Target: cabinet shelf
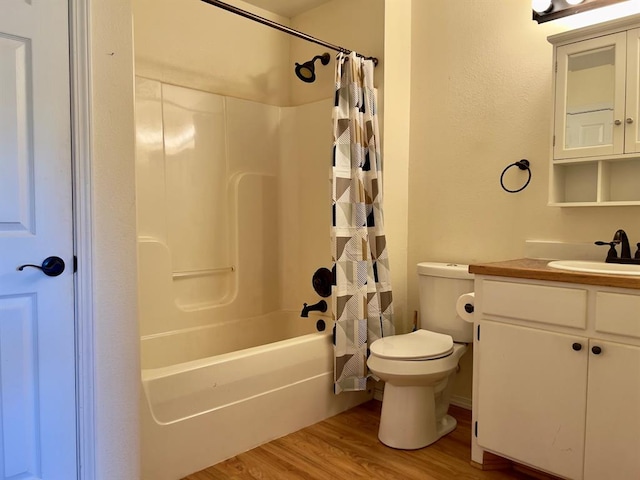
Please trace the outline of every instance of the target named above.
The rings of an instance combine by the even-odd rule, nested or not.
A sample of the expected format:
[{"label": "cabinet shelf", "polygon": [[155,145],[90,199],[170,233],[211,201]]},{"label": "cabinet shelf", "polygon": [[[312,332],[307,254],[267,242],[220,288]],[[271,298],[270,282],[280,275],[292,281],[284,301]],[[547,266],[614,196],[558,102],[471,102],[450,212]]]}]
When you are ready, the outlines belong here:
[{"label": "cabinet shelf", "polygon": [[614,162],[635,160],[640,161],[640,153],[635,154],[627,154],[609,155],[589,157],[582,158],[560,159],[553,159],[552,162],[554,165],[567,164],[590,163],[601,161]]},{"label": "cabinet shelf", "polygon": [[640,158],[624,159],[617,158],[604,160],[554,161],[552,166],[549,204],[557,206],[590,206],[607,205],[611,206],[640,205]]}]

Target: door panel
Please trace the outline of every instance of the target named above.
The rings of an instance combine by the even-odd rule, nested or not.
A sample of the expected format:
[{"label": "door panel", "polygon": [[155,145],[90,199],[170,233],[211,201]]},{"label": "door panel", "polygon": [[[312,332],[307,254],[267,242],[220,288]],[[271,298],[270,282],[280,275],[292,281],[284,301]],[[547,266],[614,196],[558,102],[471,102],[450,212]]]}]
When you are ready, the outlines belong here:
[{"label": "door panel", "polygon": [[635,479],[640,476],[640,391],[640,347],[590,339],[590,347],[601,347],[601,353],[597,354],[590,353],[588,384],[588,405],[586,421],[585,471],[585,480],[598,480],[606,478]]},{"label": "door panel", "polygon": [[[0,20],[0,429],[0,479],[72,480],[77,477],[76,436],[75,342],[71,192],[71,177],[68,6],[66,0],[2,0]],[[50,255],[60,256],[68,266],[60,276],[50,278],[34,267],[16,270],[22,264],[40,265]]]},{"label": "door panel", "polygon": [[[587,342],[584,338],[484,320],[480,324],[479,378],[478,383],[481,387],[478,395],[477,418],[478,444],[487,450],[567,478],[580,479],[582,475],[587,379]],[[579,351],[574,350],[573,343],[582,345]]]},{"label": "door panel", "polygon": [[[602,155],[621,154],[624,149],[624,129],[623,125],[625,105],[626,36],[624,32],[599,37],[558,47],[556,51],[557,70],[556,77],[554,132],[555,137],[554,152],[554,159],[585,157]],[[598,114],[594,125],[593,113]]]},{"label": "door panel", "polygon": [[33,154],[31,147],[29,126],[32,122],[28,106],[31,98],[31,75],[27,62],[29,55],[29,43],[27,39],[7,36],[0,34],[0,84],[3,90],[0,94],[0,109],[2,121],[0,132],[0,145],[2,145],[2,174],[0,178],[0,232],[14,232],[32,233],[33,218],[33,192],[32,188]]},{"label": "door panel", "polygon": [[37,363],[37,318],[35,314],[37,300],[33,294],[0,298],[0,364],[2,365],[1,400],[2,405],[1,420],[4,432],[11,432],[11,435],[4,435],[4,453],[5,463],[4,470],[5,478],[11,478],[27,473],[38,478],[40,473],[38,467],[40,459],[38,431],[39,421],[36,406],[37,386],[39,373]]}]

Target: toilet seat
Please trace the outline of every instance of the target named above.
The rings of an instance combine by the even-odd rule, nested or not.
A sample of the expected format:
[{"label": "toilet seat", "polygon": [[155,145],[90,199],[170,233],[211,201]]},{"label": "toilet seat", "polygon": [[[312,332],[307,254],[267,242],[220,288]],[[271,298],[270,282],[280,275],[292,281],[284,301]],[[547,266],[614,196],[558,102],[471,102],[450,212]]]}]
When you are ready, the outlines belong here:
[{"label": "toilet seat", "polygon": [[451,336],[443,334],[421,329],[408,334],[396,335],[382,338],[373,342],[370,348],[371,354],[381,358],[395,360],[429,360],[441,358],[450,355],[453,351],[453,340]]}]

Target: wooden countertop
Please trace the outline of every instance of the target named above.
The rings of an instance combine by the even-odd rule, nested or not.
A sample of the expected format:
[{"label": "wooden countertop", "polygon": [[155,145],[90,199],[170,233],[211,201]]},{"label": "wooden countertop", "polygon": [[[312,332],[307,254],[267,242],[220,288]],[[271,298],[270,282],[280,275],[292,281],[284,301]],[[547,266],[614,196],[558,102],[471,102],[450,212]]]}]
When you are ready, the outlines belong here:
[{"label": "wooden countertop", "polygon": [[568,271],[551,268],[547,266],[548,260],[526,258],[482,264],[473,264],[469,266],[469,272],[475,274],[489,275],[518,278],[573,283],[635,289],[640,289],[640,277],[635,276],[611,275]]}]

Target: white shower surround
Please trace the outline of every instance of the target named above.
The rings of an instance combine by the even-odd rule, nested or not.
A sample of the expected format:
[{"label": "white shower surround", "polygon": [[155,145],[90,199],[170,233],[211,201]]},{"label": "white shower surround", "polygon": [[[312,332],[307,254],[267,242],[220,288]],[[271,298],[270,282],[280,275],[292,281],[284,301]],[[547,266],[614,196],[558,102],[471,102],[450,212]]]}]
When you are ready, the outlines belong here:
[{"label": "white shower surround", "polygon": [[[312,333],[238,351],[218,354],[208,352],[211,356],[162,366],[162,359],[179,358],[183,360],[195,355],[203,355],[203,351],[186,351],[181,347],[198,337],[233,338],[237,327],[243,330],[256,328],[260,325],[269,329],[263,335],[274,337],[274,329],[284,336],[314,330],[317,318],[313,315],[301,323],[297,312],[280,312],[271,315],[269,319],[252,319],[166,335],[143,338],[142,403],[142,480],[176,480],[264,443],[339,413],[370,398],[369,392],[336,396],[332,393],[333,374],[331,334],[327,332]],[[221,342],[222,351],[235,346],[229,342]],[[291,330],[290,325],[301,325],[299,331]],[[151,364],[157,368],[143,368]]]},{"label": "white shower surround", "polygon": [[[160,83],[139,77],[136,86],[139,299],[142,373],[142,480],[175,480],[268,441],[338,413],[370,398],[372,393],[333,395],[333,352],[330,320],[326,315],[327,332],[315,332],[317,317],[299,318],[303,302],[313,303],[319,298],[312,289],[311,277],[316,268],[330,265],[330,99],[297,107],[278,107]],[[219,205],[219,211],[212,211],[207,205]]]}]

